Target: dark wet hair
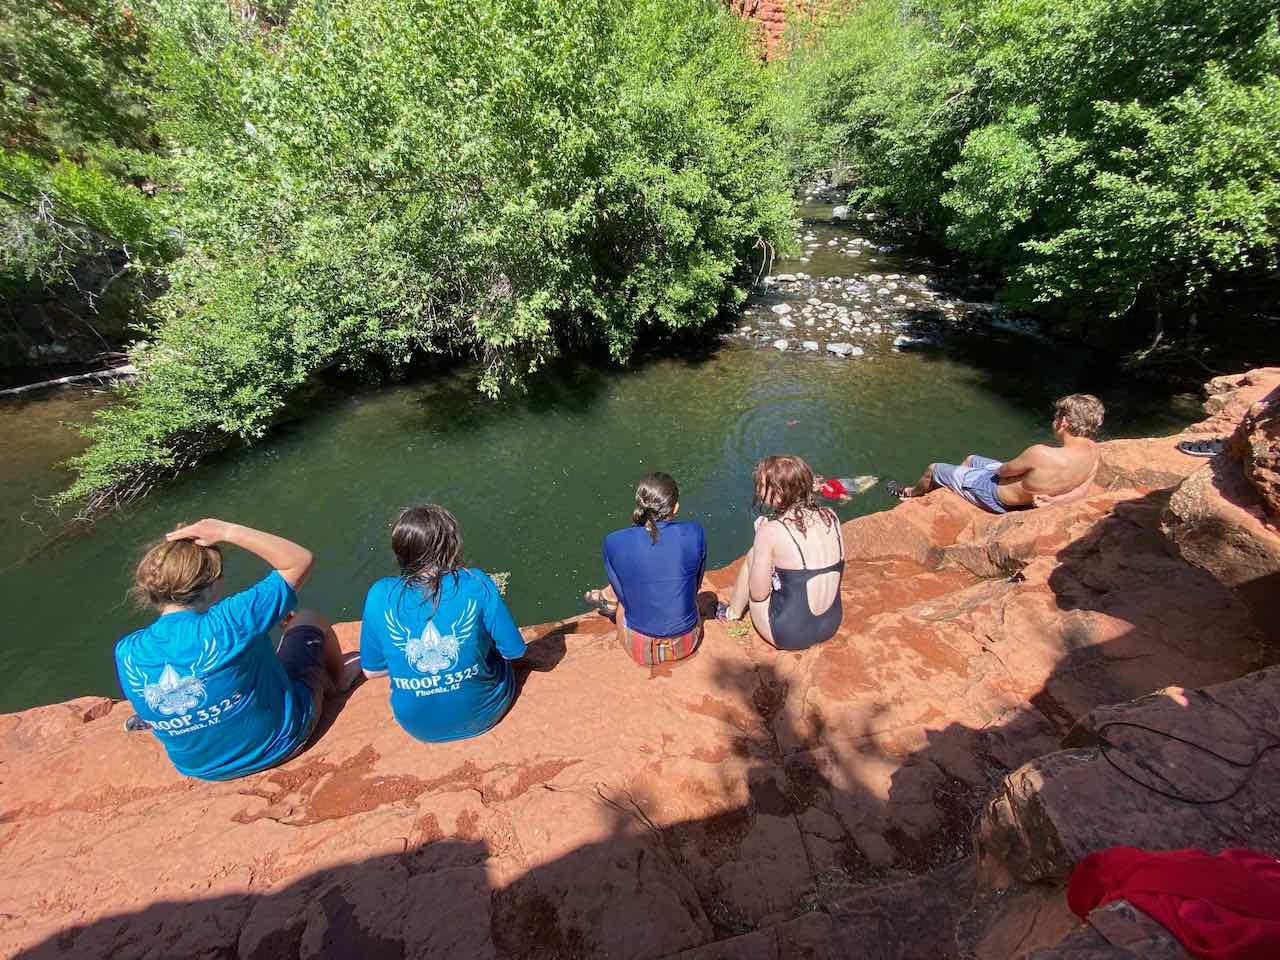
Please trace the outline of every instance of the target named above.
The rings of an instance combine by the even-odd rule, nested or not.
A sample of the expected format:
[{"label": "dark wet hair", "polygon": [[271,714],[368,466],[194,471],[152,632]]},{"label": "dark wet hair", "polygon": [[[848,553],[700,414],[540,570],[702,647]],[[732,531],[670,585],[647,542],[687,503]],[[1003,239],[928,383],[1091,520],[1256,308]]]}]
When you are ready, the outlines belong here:
[{"label": "dark wet hair", "polygon": [[442,577],[463,567],[462,542],[455,517],[444,507],[432,503],[405,508],[392,526],[391,544],[399,565],[403,582],[407,585],[416,585],[428,588],[434,601],[438,595]]},{"label": "dark wet hair", "polygon": [[792,512],[796,530],[803,535],[805,531],[805,512],[815,510],[829,528],[834,516],[819,504],[814,489],[814,475],[808,464],[800,457],[791,455],[773,455],[757,463],[754,476],[754,504],[779,520]]},{"label": "dark wet hair", "polygon": [[670,519],[679,500],[679,489],[677,483],[668,473],[656,472],[645,477],[636,488],[636,508],[633,514],[633,524],[647,527],[653,543],[658,542],[659,532],[656,521]]}]

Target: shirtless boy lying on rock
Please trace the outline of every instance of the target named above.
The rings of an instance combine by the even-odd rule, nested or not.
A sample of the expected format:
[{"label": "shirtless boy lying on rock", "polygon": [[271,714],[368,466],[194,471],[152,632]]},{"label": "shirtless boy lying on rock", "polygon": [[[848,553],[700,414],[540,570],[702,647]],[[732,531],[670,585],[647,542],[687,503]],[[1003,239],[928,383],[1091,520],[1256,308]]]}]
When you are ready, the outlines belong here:
[{"label": "shirtless boy lying on rock", "polygon": [[1053,431],[1059,446],[1036,444],[1012,460],[1005,462],[971,454],[959,465],[931,463],[918,482],[906,489],[895,483],[887,485],[890,492],[903,499],[921,496],[939,487],[946,487],[970,502],[993,513],[1001,514],[1013,509],[1045,506],[1079,499],[1086,495],[1099,467],[1101,453],[1093,440],[1104,419],[1104,406],[1096,397],[1086,394],[1074,394],[1056,401],[1054,410]]}]

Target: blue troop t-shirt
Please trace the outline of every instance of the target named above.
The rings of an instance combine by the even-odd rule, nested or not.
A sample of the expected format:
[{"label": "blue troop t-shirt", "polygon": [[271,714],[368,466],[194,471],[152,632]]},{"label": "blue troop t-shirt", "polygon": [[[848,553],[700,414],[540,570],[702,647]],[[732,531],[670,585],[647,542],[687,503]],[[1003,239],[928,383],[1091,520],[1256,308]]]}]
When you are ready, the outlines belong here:
[{"label": "blue troop t-shirt", "polygon": [[361,635],[361,664],[364,670],[389,672],[391,709],[398,723],[411,735],[423,741],[440,742],[475,736],[491,728],[508,709],[516,689],[509,661],[525,654],[525,643],[493,581],[483,572],[472,567],[443,576],[436,603],[427,589],[391,576],[378,581],[369,589],[365,602]]},{"label": "blue troop t-shirt", "polygon": [[140,717],[149,722],[177,769],[185,775],[210,780],[225,780],[266,768],[286,758],[303,743],[310,731],[314,709],[312,692],[303,681],[289,679],[267,633],[297,606],[296,592],[275,570],[253,587],[217,602],[205,612],[181,611],[163,615],[150,625],[119,640],[115,650],[117,672],[122,689]]},{"label": "blue troop t-shirt", "polygon": [[697,593],[702,581],[706,559],[705,533],[698,523],[690,521],[658,521],[659,540],[655,544],[645,526],[633,526],[609,533],[604,539],[603,556],[607,577],[624,609],[627,626],[645,635],[658,638],[679,636],[693,629],[698,624]]}]

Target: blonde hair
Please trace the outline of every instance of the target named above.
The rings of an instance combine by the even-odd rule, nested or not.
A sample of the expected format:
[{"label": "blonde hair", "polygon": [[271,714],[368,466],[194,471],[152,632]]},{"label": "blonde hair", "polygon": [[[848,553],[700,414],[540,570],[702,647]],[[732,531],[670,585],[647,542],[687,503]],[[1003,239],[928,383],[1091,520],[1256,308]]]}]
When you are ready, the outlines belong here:
[{"label": "blonde hair", "polygon": [[1097,397],[1087,394],[1074,394],[1059,399],[1054,406],[1055,419],[1063,419],[1070,433],[1079,437],[1092,438],[1096,436],[1104,418],[1105,408]]},{"label": "blonde hair", "polygon": [[161,606],[168,604],[190,605],[198,601],[207,589],[222,576],[223,558],[218,547],[201,546],[190,540],[164,541],[150,548],[139,561],[135,571],[135,584],[131,592],[138,602]]}]

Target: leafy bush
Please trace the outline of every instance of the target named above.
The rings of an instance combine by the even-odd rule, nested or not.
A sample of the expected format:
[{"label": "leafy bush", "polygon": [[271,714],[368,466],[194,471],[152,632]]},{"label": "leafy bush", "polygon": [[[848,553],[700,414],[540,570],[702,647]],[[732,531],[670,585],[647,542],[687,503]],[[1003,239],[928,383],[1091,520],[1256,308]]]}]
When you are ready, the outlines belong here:
[{"label": "leafy bush", "polygon": [[140,152],[150,146],[145,101],[135,79],[146,41],[126,7],[111,0],[0,0],[0,298],[12,306],[27,300],[60,299],[68,309],[97,313],[104,298],[114,297],[120,312],[136,311],[146,270],[175,253],[175,246],[145,194],[127,180],[129,172],[141,163]]},{"label": "leafy bush", "polygon": [[1181,332],[1191,336],[1221,297],[1238,297],[1274,279],[1280,236],[1280,41],[1274,4],[1265,0],[1094,0],[925,0],[915,4],[868,0],[804,45],[784,68],[787,88],[806,92],[790,99],[794,136],[819,133],[820,155],[790,152],[801,171],[843,159],[864,199],[893,206],[958,250],[1003,273],[1007,298],[1085,324],[1126,320],[1135,330],[1162,333],[1170,316],[1182,317]]},{"label": "leafy bush", "polygon": [[322,367],[395,368],[425,354],[476,356],[488,391],[514,385],[560,351],[597,346],[624,362],[643,332],[694,329],[745,298],[753,267],[791,225],[786,169],[769,127],[768,83],[743,24],[711,0],[301,0],[279,23],[229,15],[222,0],[157,0],[140,10],[147,21],[157,134],[170,148],[158,177],[180,189],[163,192],[168,216],[180,229],[185,249],[135,358],[140,379],[87,429],[95,444],[75,462],[80,478],[65,496],[99,504],[142,492],[158,474],[183,466],[212,445],[261,437],[301,385]]}]

